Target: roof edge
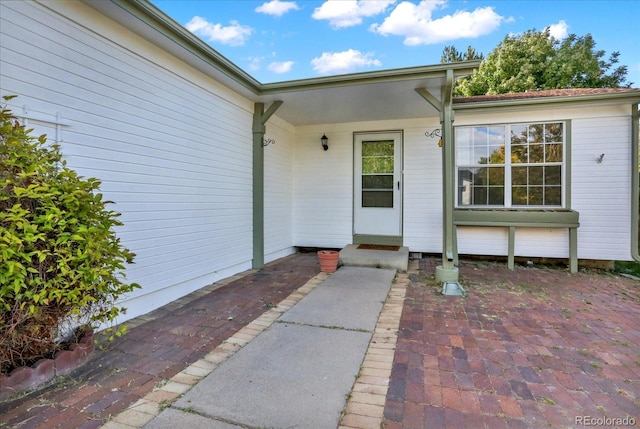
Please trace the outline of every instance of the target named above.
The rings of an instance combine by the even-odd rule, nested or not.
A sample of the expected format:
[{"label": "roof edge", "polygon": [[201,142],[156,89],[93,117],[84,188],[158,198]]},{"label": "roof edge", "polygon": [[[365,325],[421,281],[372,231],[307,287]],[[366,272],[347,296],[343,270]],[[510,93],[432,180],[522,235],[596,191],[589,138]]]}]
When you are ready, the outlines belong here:
[{"label": "roof edge", "polygon": [[640,89],[635,88],[631,88],[627,91],[613,92],[605,92],[585,94],[540,96],[516,97],[508,99],[500,98],[493,100],[481,100],[487,96],[477,96],[481,101],[474,101],[472,97],[454,97],[453,102],[453,106],[454,110],[469,110],[491,108],[522,106],[557,104],[567,104],[591,102],[605,102],[640,103]]},{"label": "roof edge", "polygon": [[444,75],[445,70],[454,69],[454,77],[458,78],[470,75],[480,64],[478,60],[450,63],[364,72],[268,83],[262,83],[185,28],[148,0],[81,0],[88,5],[104,13],[108,11],[111,18],[119,14],[114,11],[128,14],[130,18],[136,19],[165,38],[167,43],[172,43],[198,58],[209,63],[217,68],[229,78],[257,96],[274,94],[283,92],[381,82],[387,82],[413,79],[421,77],[438,76]]},{"label": "roof edge", "polygon": [[429,77],[444,76],[447,70],[453,70],[455,79],[470,75],[479,65],[480,61],[467,61],[451,63],[380,70],[302,79],[261,84],[262,94],[265,95],[281,92],[344,86],[358,84],[364,84],[408,80]]}]

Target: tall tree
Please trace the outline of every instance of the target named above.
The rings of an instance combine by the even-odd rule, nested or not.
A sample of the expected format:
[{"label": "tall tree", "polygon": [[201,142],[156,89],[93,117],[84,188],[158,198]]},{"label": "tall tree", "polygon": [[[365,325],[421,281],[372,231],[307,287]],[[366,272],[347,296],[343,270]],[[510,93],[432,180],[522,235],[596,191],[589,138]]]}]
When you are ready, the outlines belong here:
[{"label": "tall tree", "polygon": [[[614,52],[604,61],[605,51],[595,49],[596,44],[590,33],[580,37],[572,34],[561,42],[550,35],[549,28],[542,31],[530,30],[520,35],[508,35],[487,57],[468,79],[461,80],[456,87],[456,94],[466,96],[570,88],[601,88],[630,87],[632,83],[626,82],[627,66],[622,65],[616,66],[619,60],[619,52]],[[455,56],[446,56],[446,58],[455,58]]]},{"label": "tall tree", "polygon": [[461,52],[456,49],[454,45],[449,45],[444,48],[441,58],[441,63],[450,63],[463,61],[476,60],[483,60],[485,56],[481,53],[478,53],[473,47],[469,45],[466,52]]}]

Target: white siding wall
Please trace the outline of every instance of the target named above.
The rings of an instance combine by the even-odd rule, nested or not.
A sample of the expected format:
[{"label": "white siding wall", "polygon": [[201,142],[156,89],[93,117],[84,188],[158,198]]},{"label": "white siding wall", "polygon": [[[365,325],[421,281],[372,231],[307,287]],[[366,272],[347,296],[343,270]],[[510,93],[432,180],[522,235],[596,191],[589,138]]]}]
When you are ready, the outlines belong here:
[{"label": "white siding wall", "polygon": [[[583,259],[630,260],[631,217],[630,213],[631,153],[631,127],[629,107],[613,106],[598,106],[578,109],[539,109],[526,112],[505,112],[474,115],[456,114],[456,125],[504,123],[562,120],[571,120],[572,173],[571,208],[580,212],[580,226],[578,230],[578,258]],[[524,228],[516,230],[515,252],[516,256],[565,258],[569,256],[567,230]],[[508,234],[505,228],[459,228],[458,234],[459,252],[471,254],[506,255]],[[601,153],[605,153],[604,161],[599,165],[595,160]]]},{"label": "white siding wall", "polygon": [[[424,133],[439,127],[437,119],[366,122],[307,127],[298,127],[296,131],[296,143],[294,177],[294,243],[298,246],[341,248],[352,242],[353,182],[353,132],[404,130],[404,204],[403,208],[404,224],[404,243],[414,251],[441,253],[441,229],[442,225],[441,202],[441,166],[440,149],[437,145],[437,139],[426,138]],[[329,139],[329,150],[324,152],[320,144],[320,138],[324,132]]]},{"label": "white siding wall", "polygon": [[[296,136],[294,178],[294,243],[299,246],[341,247],[351,242],[352,224],[352,204],[353,132],[389,130],[404,130],[404,243],[413,251],[439,254],[442,250],[442,172],[441,149],[437,145],[437,138],[427,138],[424,133],[440,127],[435,117],[422,120],[412,120],[297,127]],[[562,120],[572,120],[572,208],[580,212],[580,227],[578,231],[578,256],[582,259],[630,259],[630,113],[628,108],[599,106],[595,108],[567,109],[536,109],[525,112],[492,112],[482,115],[456,114],[456,125],[486,124]],[[567,258],[569,253],[568,232],[563,229],[521,228],[516,231],[515,252],[516,256]],[[458,231],[458,246],[460,254],[497,255],[507,256],[508,251],[507,228],[486,228],[460,227]],[[319,140],[324,132],[329,138],[329,150],[323,153]],[[595,158],[605,152],[604,162],[597,164]]]},{"label": "white siding wall", "polygon": [[441,128],[437,118],[432,118],[423,120],[404,123],[404,206],[404,244],[414,252],[442,253],[442,150],[438,145],[439,137],[430,138],[425,136],[425,132]]},{"label": "white siding wall", "polygon": [[[352,242],[352,211],[353,197],[352,193],[353,173],[353,129],[348,126],[328,126],[326,127],[299,127],[296,131],[296,141],[293,190],[294,194],[294,214],[293,237],[296,246],[341,248]],[[323,150],[320,141],[323,132],[327,134],[329,147],[327,151]]]},{"label": "white siding wall", "polygon": [[[609,259],[626,260],[631,259],[630,250],[631,244],[631,137],[630,116],[604,116],[607,112],[597,111],[598,115],[591,118],[577,119],[573,121],[573,174],[572,207],[580,213],[579,244],[579,257],[587,259]],[[604,153],[603,161],[598,164],[595,160]]]},{"label": "white siding wall", "polygon": [[[125,225],[118,232],[125,245],[137,254],[136,263],[127,270],[128,279],[144,286],[122,303],[129,309],[126,317],[134,317],[219,279],[251,267],[252,253],[252,172],[251,129],[253,104],[230,91],[78,2],[50,2],[43,5],[30,2],[1,2],[0,7],[1,94],[18,94],[12,102],[17,106],[28,105],[33,112],[58,113],[69,126],[62,128],[62,151],[70,166],[84,175],[101,178],[104,197],[117,203],[112,208],[121,213]],[[270,241],[270,251],[289,246],[286,236],[281,244]],[[62,7],[68,19],[55,12]],[[92,22],[87,28],[75,22]]]},{"label": "white siding wall", "polygon": [[285,122],[274,116],[267,122],[265,138],[274,140],[276,142],[264,147],[265,203],[265,222],[265,263],[296,252],[293,246],[293,191],[294,133],[295,129]]}]

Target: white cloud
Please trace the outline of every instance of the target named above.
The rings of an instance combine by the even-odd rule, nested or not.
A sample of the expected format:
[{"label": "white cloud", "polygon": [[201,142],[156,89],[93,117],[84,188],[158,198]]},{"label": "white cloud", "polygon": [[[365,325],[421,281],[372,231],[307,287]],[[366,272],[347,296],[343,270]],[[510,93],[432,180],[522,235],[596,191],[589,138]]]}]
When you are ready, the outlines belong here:
[{"label": "white cloud", "polygon": [[563,20],[561,20],[556,24],[550,25],[548,28],[551,36],[558,40],[562,40],[568,36],[569,25]]},{"label": "white cloud", "polygon": [[368,53],[364,54],[357,50],[351,49],[346,51],[331,53],[325,52],[319,57],[312,59],[311,63],[315,71],[322,74],[341,73],[350,72],[360,68],[372,66],[378,67],[382,65],[381,61],[373,57],[374,53]]},{"label": "white cloud", "polygon": [[292,67],[293,67],[294,63],[293,61],[286,61],[282,62],[273,62],[269,64],[268,69],[269,70],[275,73],[280,74],[286,73],[290,71],[291,71]]},{"label": "white cloud", "polygon": [[391,4],[395,3],[396,0],[377,0],[373,1],[369,0],[327,0],[319,7],[314,10],[312,17],[317,20],[328,20],[331,27],[336,28],[344,28],[361,24],[363,17],[370,17],[383,12]]},{"label": "white cloud", "polygon": [[296,2],[288,1],[273,0],[263,4],[255,9],[256,12],[262,13],[275,16],[281,16],[286,13],[292,10],[298,10],[300,9]]},{"label": "white cloud", "polygon": [[257,56],[259,57],[248,57],[247,60],[249,61],[248,68],[251,71],[257,71],[261,69],[262,61],[266,58],[262,56]]},{"label": "white cloud", "polygon": [[369,29],[384,36],[391,35],[403,36],[405,45],[420,45],[440,43],[461,38],[473,38],[488,34],[497,29],[505,18],[496,13],[492,7],[485,7],[477,8],[473,11],[459,10],[449,15],[436,19],[432,17],[433,12],[446,6],[447,0],[425,0],[417,4],[406,1],[399,4],[385,20],[382,24],[373,24]]},{"label": "white cloud", "polygon": [[186,28],[193,33],[210,41],[233,46],[243,45],[246,41],[253,31],[251,27],[241,25],[236,21],[231,21],[230,25],[225,27],[220,24],[214,24],[199,16],[195,16],[186,24]]}]

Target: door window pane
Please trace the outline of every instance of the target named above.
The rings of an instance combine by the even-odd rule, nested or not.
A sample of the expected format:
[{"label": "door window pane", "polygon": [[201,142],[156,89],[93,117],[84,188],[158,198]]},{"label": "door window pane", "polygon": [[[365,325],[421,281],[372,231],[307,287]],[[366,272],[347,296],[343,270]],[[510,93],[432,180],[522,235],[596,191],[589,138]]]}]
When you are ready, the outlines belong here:
[{"label": "door window pane", "polygon": [[368,207],[393,208],[394,192],[394,140],[386,141],[362,141],[362,207]]}]

